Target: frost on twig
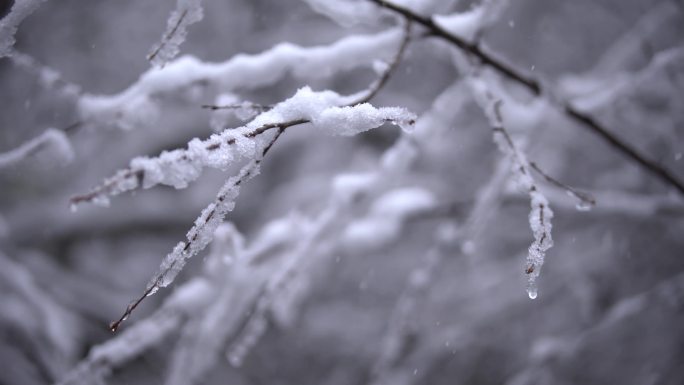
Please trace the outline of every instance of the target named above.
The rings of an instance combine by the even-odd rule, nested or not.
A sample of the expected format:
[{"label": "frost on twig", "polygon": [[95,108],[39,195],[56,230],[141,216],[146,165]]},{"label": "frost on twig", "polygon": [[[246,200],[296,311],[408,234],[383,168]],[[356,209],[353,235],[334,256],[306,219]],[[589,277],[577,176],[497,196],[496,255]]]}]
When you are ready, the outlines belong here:
[{"label": "frost on twig", "polygon": [[50,128],[38,136],[24,143],[18,147],[9,151],[0,154],[0,169],[6,168],[16,164],[31,155],[44,148],[53,148],[56,154],[55,158],[61,162],[68,163],[72,161],[74,156],[73,150],[70,142],[64,131]]},{"label": "frost on twig", "polygon": [[535,299],[537,295],[537,287],[536,280],[540,273],[547,250],[554,246],[551,234],[553,213],[546,198],[539,189],[531,173],[531,166],[524,153],[519,150],[504,125],[501,109],[502,101],[494,96],[488,91],[481,89],[482,85],[473,80],[474,90],[484,95],[477,95],[492,128],[494,140],[501,152],[511,160],[511,169],[520,187],[526,191],[530,198],[531,210],[529,214],[529,223],[533,234],[534,240],[528,249],[528,254],[526,260],[525,274],[527,275],[527,293],[531,299]]},{"label": "frost on twig", "polygon": [[74,197],[71,201],[73,205],[85,202],[90,202],[106,205],[110,196],[139,188],[148,188],[161,184],[184,188],[191,182],[198,178],[204,168],[209,167],[224,170],[237,160],[253,157],[265,143],[254,139],[262,133],[275,128],[284,128],[309,122],[316,128],[334,135],[354,135],[389,122],[396,124],[406,129],[410,129],[416,117],[404,109],[392,107],[376,108],[367,103],[347,105],[357,101],[330,91],[316,92],[307,87],[299,90],[293,97],[278,104],[272,109],[261,114],[245,126],[213,135],[205,140],[194,139],[190,141],[187,148],[165,152],[156,158],[139,157],[132,160],[128,169],[121,170],[87,194]]},{"label": "frost on twig", "polygon": [[169,17],[167,24],[167,28],[161,40],[153,49],[147,58],[152,65],[162,67],[170,60],[177,56],[180,51],[180,46],[186,39],[188,27],[193,24],[202,20],[203,16],[203,12],[201,0],[178,0],[176,8]]},{"label": "frost on twig", "polygon": [[12,48],[15,42],[15,38],[14,36],[20,23],[28,16],[36,10],[45,0],[15,0],[9,13],[5,17],[0,20],[0,58],[12,55]]}]

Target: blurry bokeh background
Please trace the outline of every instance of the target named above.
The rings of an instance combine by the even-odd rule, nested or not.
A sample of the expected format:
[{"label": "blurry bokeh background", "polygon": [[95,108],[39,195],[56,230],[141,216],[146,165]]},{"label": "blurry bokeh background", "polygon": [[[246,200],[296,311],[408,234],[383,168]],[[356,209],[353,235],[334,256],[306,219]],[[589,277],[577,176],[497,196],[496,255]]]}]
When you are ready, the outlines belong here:
[{"label": "blurry bokeh background", "polygon": [[[571,198],[548,186],[555,214],[553,232],[555,246],[548,253],[536,301],[525,294],[524,259],[532,237],[528,225],[529,200],[513,192],[503,193],[475,244],[442,246],[442,261],[410,314],[409,342],[392,369],[394,384],[680,384],[684,382],[684,206],[678,194],[647,174],[592,133],[558,113],[549,113],[533,131],[526,152],[547,171],[567,184],[595,193],[598,207],[588,212],[575,210]],[[104,127],[82,127],[69,134],[76,157],[67,164],[48,148],[0,173],[0,385],[56,383],[95,346],[115,336],[106,327],[142,289],[163,258],[180,239],[232,171],[209,171],[184,191],[162,186],[115,198],[109,208],[83,206],[75,213],[69,212],[69,196],[86,191],[136,157],[184,146],[192,137],[209,137],[211,113],[199,107],[215,100],[211,84],[160,98],[160,120],[143,129],[122,130]],[[403,106],[418,114],[437,109],[432,125],[441,127],[413,167],[396,185],[426,187],[444,204],[458,203],[457,209],[408,222],[397,242],[372,248],[338,246],[329,251],[330,266],[317,272],[290,328],[270,327],[239,368],[222,359],[200,382],[208,384],[353,384],[366,383],[411,272],[425,264],[438,232],[461,227],[480,188],[492,177],[500,158],[483,113],[466,91],[456,91],[461,75],[452,63],[453,48],[437,40],[416,38],[394,76],[372,103],[379,106]],[[593,106],[590,113],[635,147],[684,180],[684,2],[672,0],[513,1],[482,39],[491,51],[523,70],[550,82],[561,93]],[[160,37],[175,3],[149,0],[46,1],[19,26],[15,49],[58,71],[64,79],[91,94],[117,94],[150,68],[145,56]],[[325,205],[334,175],[376,169],[381,155],[401,134],[389,125],[355,137],[330,137],[301,126],[285,133],[264,162],[262,174],[245,185],[229,218],[249,241],[268,221],[295,212],[314,216]],[[224,61],[240,53],[255,54],[286,40],[302,46],[325,45],[350,34],[379,32],[392,26],[392,21],[343,28],[298,0],[204,0],[204,20],[192,26],[181,51],[205,61]],[[6,58],[0,58],[0,152],[8,151],[51,127],[63,129],[78,121],[74,98],[41,84],[40,76]],[[290,96],[301,86],[351,93],[364,88],[375,76],[365,68],[304,81],[288,75],[272,86],[235,92],[245,99],[269,105]],[[105,380],[112,384],[158,384],[167,380],[169,357],[179,339],[177,331],[115,371]],[[172,288],[148,299],[123,327],[130,327],[156,310]],[[467,10],[471,1],[446,1],[425,9],[436,14]],[[203,254],[191,261],[174,286],[203,273]],[[608,103],[592,103],[591,98],[618,84],[624,85]],[[453,105],[432,106],[443,92],[456,94]],[[12,2],[0,1],[0,12],[7,12]],[[361,216],[369,202],[362,202],[357,209]]]}]

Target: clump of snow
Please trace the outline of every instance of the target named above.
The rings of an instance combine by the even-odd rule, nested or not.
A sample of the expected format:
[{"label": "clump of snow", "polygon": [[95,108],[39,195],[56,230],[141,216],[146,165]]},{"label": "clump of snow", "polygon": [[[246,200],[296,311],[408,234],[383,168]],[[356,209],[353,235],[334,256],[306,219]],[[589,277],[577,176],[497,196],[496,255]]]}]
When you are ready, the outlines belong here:
[{"label": "clump of snow", "polygon": [[345,105],[353,101],[332,91],[315,92],[308,87],[303,87],[291,98],[278,104],[271,110],[261,114],[251,123],[255,125],[265,124],[269,122],[302,119],[310,121],[315,128],[334,135],[351,136],[377,127],[387,122],[395,124],[407,129],[415,123],[416,116],[403,108],[393,107],[376,108],[367,103],[350,106]]},{"label": "clump of snow", "polygon": [[151,63],[156,66],[163,66],[170,60],[177,56],[180,51],[180,46],[185,40],[187,36],[187,28],[191,25],[203,19],[203,12],[201,0],[178,0],[176,9],[172,13],[167,22],[167,28],[161,40],[152,50],[148,57]]}]

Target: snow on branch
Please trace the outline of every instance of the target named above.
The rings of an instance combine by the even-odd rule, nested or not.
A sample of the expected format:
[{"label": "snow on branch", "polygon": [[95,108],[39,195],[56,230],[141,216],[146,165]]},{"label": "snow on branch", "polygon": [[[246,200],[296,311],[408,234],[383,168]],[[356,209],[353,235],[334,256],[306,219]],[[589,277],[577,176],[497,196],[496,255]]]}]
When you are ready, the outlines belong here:
[{"label": "snow on branch", "polygon": [[546,198],[539,189],[531,173],[531,166],[524,153],[519,149],[506,129],[501,111],[502,101],[490,93],[481,82],[472,79],[471,83],[476,94],[476,98],[481,104],[492,128],[494,140],[500,151],[511,160],[511,169],[520,187],[526,191],[530,198],[531,210],[529,214],[529,223],[533,234],[534,240],[528,249],[525,272],[527,276],[527,293],[531,299],[535,299],[537,295],[537,287],[536,280],[540,273],[547,250],[554,246],[551,234],[553,213]]},{"label": "snow on branch", "polygon": [[19,25],[23,20],[37,9],[45,0],[15,0],[9,13],[5,17],[0,20],[0,58],[13,55],[12,48],[15,42],[15,35]]},{"label": "snow on branch", "polygon": [[194,139],[190,141],[187,148],[165,152],[156,158],[139,157],[132,160],[129,167],[120,171],[87,194],[74,197],[71,201],[73,205],[85,202],[107,205],[110,196],[139,188],[148,188],[161,184],[184,188],[191,182],[198,178],[205,167],[224,169],[241,159],[253,157],[265,148],[266,142],[254,139],[261,134],[274,128],[284,129],[299,124],[310,123],[317,129],[336,135],[350,136],[363,132],[389,122],[410,130],[416,117],[405,109],[392,107],[376,108],[367,103],[355,104],[357,100],[353,97],[345,97],[331,91],[314,92],[309,87],[303,87],[291,98],[280,103],[270,110],[262,113],[245,126],[215,134],[205,140]]},{"label": "snow on branch", "polygon": [[201,0],[178,0],[176,8],[171,14],[167,22],[167,28],[161,40],[150,53],[147,58],[153,66],[163,67],[167,62],[175,57],[180,51],[180,45],[185,41],[187,34],[187,30],[189,26],[202,20],[203,16],[203,12]]},{"label": "snow on branch", "polygon": [[24,143],[16,148],[0,154],[0,169],[6,168],[14,165],[42,149],[49,148],[54,149],[55,158],[61,162],[68,163],[73,160],[74,154],[71,144],[65,132],[54,128],[50,128],[38,136]]},{"label": "snow on branch", "polygon": [[351,27],[360,24],[376,24],[381,15],[376,8],[365,0],[304,0],[314,11],[327,17],[344,27]]},{"label": "snow on branch", "polygon": [[32,56],[25,53],[14,50],[10,58],[15,65],[35,75],[36,75],[39,84],[46,89],[56,91],[61,95],[70,100],[75,100],[82,95],[81,87],[64,79],[57,70],[42,63]]},{"label": "snow on branch", "polygon": [[380,60],[390,57],[402,35],[399,30],[391,30],[373,35],[362,35],[346,37],[328,46],[302,47],[288,43],[282,43],[257,55],[240,54],[222,63],[211,63],[203,62],[192,56],[184,56],[168,63],[162,70],[153,68],[143,73],[137,81],[120,93],[111,95],[85,95],[79,100],[78,109],[82,120],[87,121],[113,123],[122,128],[133,128],[141,124],[150,123],[155,119],[155,97],[162,94],[180,91],[194,84],[212,84],[222,92],[240,89],[253,89],[273,84],[288,73],[299,79],[307,79],[329,76],[336,73],[370,65],[375,60]]}]

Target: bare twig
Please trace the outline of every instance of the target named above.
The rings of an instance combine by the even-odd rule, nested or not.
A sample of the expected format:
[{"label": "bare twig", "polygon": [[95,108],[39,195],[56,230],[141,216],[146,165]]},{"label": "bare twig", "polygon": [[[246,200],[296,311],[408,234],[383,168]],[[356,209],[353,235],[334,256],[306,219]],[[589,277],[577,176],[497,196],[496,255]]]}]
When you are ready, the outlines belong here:
[{"label": "bare twig", "polygon": [[530,161],[529,163],[530,167],[538,173],[548,182],[565,191],[570,195],[579,200],[581,204],[586,206],[591,207],[596,205],[596,201],[594,197],[589,193],[580,191],[566,184],[561,182],[545,173],[535,162]]},{"label": "bare twig", "polygon": [[202,105],[201,107],[204,109],[208,109],[214,111],[214,110],[229,109],[235,110],[238,109],[251,109],[259,111],[268,111],[274,107],[271,105],[263,105],[247,102],[239,103],[225,105]]},{"label": "bare twig", "polygon": [[[486,52],[477,44],[468,42],[442,28],[429,17],[419,15],[409,9],[384,0],[368,0],[377,4],[421,25],[430,31],[430,35],[435,36],[447,41],[461,50],[478,59],[484,64],[489,66],[501,74],[526,88],[535,95],[542,96],[544,92],[540,81],[521,72],[497,58],[491,53]],[[618,151],[629,158],[647,171],[675,189],[684,195],[684,183],[668,170],[657,163],[641,154],[637,150],[607,129],[590,116],[578,110],[570,103],[566,101],[559,101],[560,108],[567,116],[601,137]]]}]

